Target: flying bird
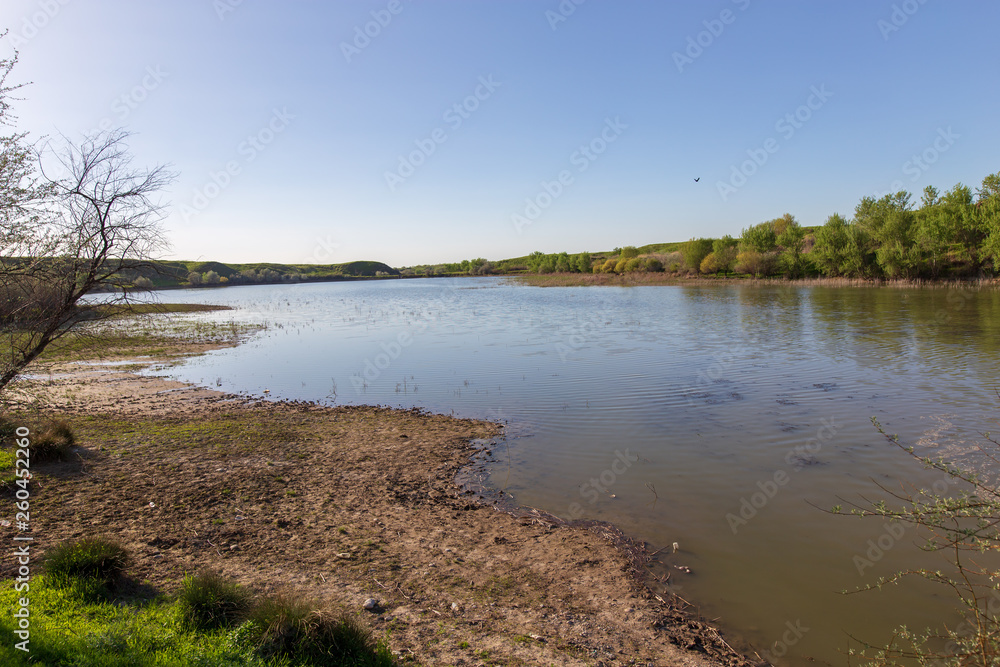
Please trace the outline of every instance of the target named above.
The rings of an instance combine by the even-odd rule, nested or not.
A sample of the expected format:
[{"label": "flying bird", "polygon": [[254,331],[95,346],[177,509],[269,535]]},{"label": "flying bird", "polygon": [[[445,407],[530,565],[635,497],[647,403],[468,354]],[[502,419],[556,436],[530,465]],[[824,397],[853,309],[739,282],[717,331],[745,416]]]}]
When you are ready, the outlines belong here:
[{"label": "flying bird", "polygon": [[700,181],[700,177],[694,179],[695,182],[699,182]]}]

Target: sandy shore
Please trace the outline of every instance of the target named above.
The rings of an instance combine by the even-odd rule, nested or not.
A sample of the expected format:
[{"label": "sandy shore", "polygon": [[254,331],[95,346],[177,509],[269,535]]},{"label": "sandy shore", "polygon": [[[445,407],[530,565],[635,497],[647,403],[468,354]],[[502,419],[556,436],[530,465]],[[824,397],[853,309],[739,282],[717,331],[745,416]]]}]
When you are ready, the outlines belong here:
[{"label": "sandy shore", "polygon": [[[135,556],[137,574],[159,590],[175,591],[185,573],[214,569],[262,592],[285,589],[361,615],[405,659],[424,665],[749,665],[711,627],[686,611],[683,601],[654,593],[646,584],[646,564],[664,555],[652,555],[607,524],[566,525],[530,508],[505,512],[455,481],[488,460],[502,430],[497,424],[379,407],[328,407],[236,397],[113,368],[66,362],[35,370],[35,379],[22,383],[12,414],[30,421],[28,396],[33,394],[46,414],[63,415],[77,433],[75,460],[36,467],[32,514],[37,544],[44,549],[64,539],[101,534],[121,539]],[[375,612],[361,611],[364,599],[379,599]],[[12,576],[11,561],[5,558],[0,576]],[[0,531],[9,540],[11,527]]]}]

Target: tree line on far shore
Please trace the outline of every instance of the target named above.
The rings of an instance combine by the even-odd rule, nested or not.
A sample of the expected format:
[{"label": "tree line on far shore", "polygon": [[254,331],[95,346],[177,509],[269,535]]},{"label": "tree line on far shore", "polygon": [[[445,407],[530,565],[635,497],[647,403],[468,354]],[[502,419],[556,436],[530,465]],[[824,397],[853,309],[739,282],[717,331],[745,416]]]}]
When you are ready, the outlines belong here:
[{"label": "tree line on far shore", "polygon": [[497,263],[498,272],[526,271],[533,273],[586,273],[669,272],[678,274],[751,275],[755,277],[781,276],[791,278],[826,276],[866,279],[930,279],[980,277],[1000,274],[1000,172],[987,176],[976,191],[960,183],[943,194],[931,185],[924,189],[920,201],[914,204],[911,193],[902,191],[879,198],[863,197],[850,220],[836,213],[819,227],[804,227],[790,214],[747,227],[738,237],[696,238],[677,245],[673,252],[643,252],[630,245],[603,255],[534,252],[525,259]]}]

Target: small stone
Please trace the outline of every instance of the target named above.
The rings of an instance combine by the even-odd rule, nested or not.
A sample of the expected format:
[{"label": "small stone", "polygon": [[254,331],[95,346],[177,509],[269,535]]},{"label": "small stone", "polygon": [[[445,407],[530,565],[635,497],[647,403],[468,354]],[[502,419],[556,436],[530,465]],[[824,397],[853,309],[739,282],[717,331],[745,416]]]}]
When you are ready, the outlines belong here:
[{"label": "small stone", "polygon": [[369,598],[364,601],[363,606],[365,610],[373,611],[377,609],[379,605],[379,600],[376,598]]},{"label": "small stone", "polygon": [[451,610],[454,612],[458,612],[460,608],[458,604],[454,602],[451,605]]}]

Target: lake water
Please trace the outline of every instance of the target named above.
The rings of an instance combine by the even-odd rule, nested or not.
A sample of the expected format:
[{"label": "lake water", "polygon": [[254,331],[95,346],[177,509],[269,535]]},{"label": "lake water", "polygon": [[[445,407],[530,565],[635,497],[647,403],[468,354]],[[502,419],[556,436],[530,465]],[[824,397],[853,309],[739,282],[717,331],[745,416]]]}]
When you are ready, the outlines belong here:
[{"label": "lake water", "polygon": [[334,403],[416,406],[447,414],[507,420],[509,453],[501,450],[490,481],[523,503],[560,516],[607,520],[657,548],[677,542],[681,550],[661,552],[660,576],[670,573],[669,587],[730,633],[779,664],[846,664],[852,637],[881,644],[896,624],[922,627],[955,621],[951,593],[915,581],[876,592],[841,595],[899,569],[943,566],[942,557],[919,551],[920,533],[876,520],[834,516],[823,511],[843,502],[886,497],[876,484],[897,488],[901,482],[952,490],[957,486],[915,463],[875,431],[871,417],[925,453],[957,457],[971,466],[982,465],[972,451],[982,431],[996,430],[1000,368],[1000,292],[990,291],[693,285],[672,287],[532,288],[494,279],[467,278],[237,287],[164,293],[163,301],[227,304],[238,309],[195,317],[268,323],[268,328],[240,347],[214,352],[165,371],[175,378],[227,391]]}]

